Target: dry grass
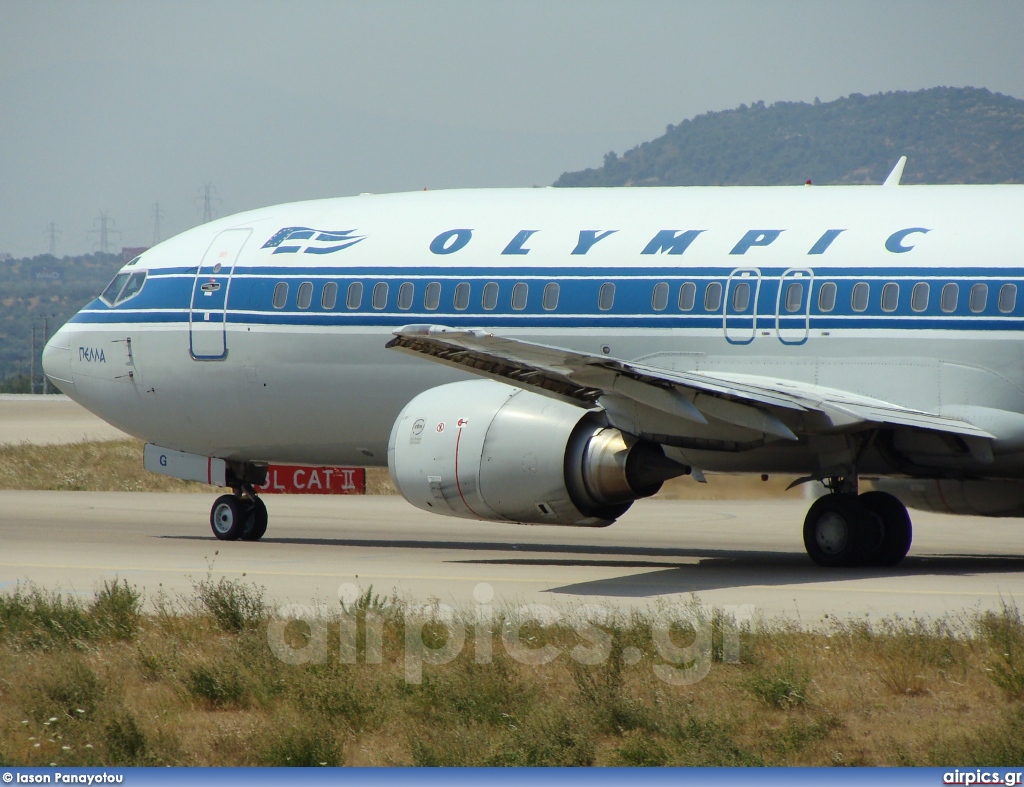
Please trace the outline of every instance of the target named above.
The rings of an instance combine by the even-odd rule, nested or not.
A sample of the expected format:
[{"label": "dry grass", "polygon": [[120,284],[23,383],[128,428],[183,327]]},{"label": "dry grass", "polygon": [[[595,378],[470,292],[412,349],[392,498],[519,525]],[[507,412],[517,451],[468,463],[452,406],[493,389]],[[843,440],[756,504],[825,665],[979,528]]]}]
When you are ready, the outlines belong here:
[{"label": "dry grass", "polygon": [[[206,485],[182,481],[142,470],[143,443],[135,440],[122,440],[39,446],[0,444],[0,489],[79,491],[209,492]],[[803,489],[785,490],[792,477],[774,476],[763,482],[759,476],[708,475],[708,484],[698,484],[690,477],[669,480],[658,495],[658,499],[681,500],[778,499],[802,499]],[[367,468],[367,495],[397,495],[387,468]]]},{"label": "dry grass", "polygon": [[387,468],[373,467],[366,469],[366,493],[369,495],[387,495],[394,496],[398,494]]},{"label": "dry grass", "polygon": [[[290,666],[275,658],[267,641],[267,609],[257,587],[207,579],[189,599],[155,599],[153,615],[141,615],[141,598],[123,583],[105,585],[94,602],[80,603],[28,588],[0,598],[0,765],[455,765],[482,764],[528,765],[829,765],[1018,765],[1024,758],[1024,708],[1020,693],[1024,627],[1017,609],[937,623],[891,620],[881,624],[837,623],[828,631],[811,632],[775,625],[746,631],[741,640],[741,663],[712,662],[708,676],[693,685],[671,686],[654,675],[658,661],[645,617],[621,618],[605,628],[612,638],[611,657],[594,667],[577,664],[565,651],[582,641],[570,627],[524,625],[520,636],[534,648],[553,643],[562,653],[551,663],[529,667],[510,658],[496,636],[491,663],[476,663],[473,635],[454,662],[424,668],[422,684],[404,681],[404,603],[367,594],[356,606],[360,617],[370,613],[383,620],[383,663],[340,663],[338,622],[328,625],[328,657],[324,662]],[[301,624],[290,624],[284,635],[298,645],[307,635]],[[440,646],[445,633],[437,626],[428,632]],[[713,654],[721,651],[720,631],[715,630]]]},{"label": "dry grass", "polygon": [[57,445],[0,445],[0,489],[70,491],[163,492],[186,492],[209,491],[210,487],[202,484],[187,482],[145,471],[142,466],[143,443],[135,440],[87,442]]}]

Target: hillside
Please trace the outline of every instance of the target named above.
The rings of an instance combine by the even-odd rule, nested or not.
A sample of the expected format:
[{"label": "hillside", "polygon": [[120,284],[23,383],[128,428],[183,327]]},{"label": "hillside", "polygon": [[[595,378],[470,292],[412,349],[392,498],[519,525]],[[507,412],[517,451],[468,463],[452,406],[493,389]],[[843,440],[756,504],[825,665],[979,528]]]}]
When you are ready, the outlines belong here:
[{"label": "hillside", "polygon": [[[667,128],[666,134],[618,156],[609,152],[602,167],[562,174],[555,186],[681,185],[761,185],[798,184],[810,179],[817,184],[860,184],[881,182],[901,155],[909,156],[903,183],[1024,183],[1024,100],[973,88],[936,88],[914,92],[894,92],[867,96],[856,94],[827,103],[780,102],[767,106],[762,102],[732,110],[704,114]],[[31,326],[37,326],[37,382],[40,386],[43,317],[48,317],[51,333],[102,290],[121,264],[121,256],[96,254],[59,259],[46,255],[18,260],[0,260],[0,391],[27,391],[27,380],[18,376],[29,372]]]},{"label": "hillside", "polygon": [[44,318],[48,319],[51,334],[83,306],[95,298],[104,288],[122,264],[121,255],[97,254],[59,259],[46,254],[31,258],[0,261],[0,391],[28,392],[27,379],[18,377],[29,373],[31,354],[31,330],[34,325],[37,330],[36,362],[37,390],[41,390],[42,375],[40,361],[43,334]]},{"label": "hillside", "polygon": [[1024,183],[1024,101],[982,89],[941,87],[913,92],[893,92],[868,96],[855,94],[827,103],[780,102],[767,106],[762,102],[732,110],[707,113],[668,127],[664,135],[620,155],[607,153],[603,167],[563,173],[554,186],[753,185],[801,184],[810,178],[815,184],[861,184],[882,182],[901,154],[909,156],[903,183]]}]

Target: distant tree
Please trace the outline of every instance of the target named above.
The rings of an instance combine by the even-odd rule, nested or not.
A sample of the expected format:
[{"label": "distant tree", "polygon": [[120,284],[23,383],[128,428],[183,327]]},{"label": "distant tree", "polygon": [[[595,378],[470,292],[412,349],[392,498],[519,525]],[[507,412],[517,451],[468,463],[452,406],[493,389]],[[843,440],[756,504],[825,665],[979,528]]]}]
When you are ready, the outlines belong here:
[{"label": "distant tree", "polygon": [[780,102],[767,106],[762,100],[731,110],[704,114],[666,127],[666,134],[617,156],[607,153],[602,167],[562,174],[555,186],[694,185],[768,185],[801,184],[810,178],[817,184],[881,183],[901,154],[909,157],[904,183],[1024,183],[1024,101],[983,89],[940,87],[913,92],[892,92],[867,96],[858,93],[830,102]]},{"label": "distant tree", "polygon": [[11,394],[27,394],[31,393],[31,383],[29,375],[21,373],[3,380],[0,384],[0,393]]},{"label": "distant tree", "polygon": [[41,369],[44,319],[48,324],[51,335],[82,307],[97,297],[123,263],[119,255],[96,254],[59,258],[44,254],[35,257],[0,261],[0,380],[13,378],[25,368],[23,361],[31,356],[31,328],[36,327],[36,369]]}]

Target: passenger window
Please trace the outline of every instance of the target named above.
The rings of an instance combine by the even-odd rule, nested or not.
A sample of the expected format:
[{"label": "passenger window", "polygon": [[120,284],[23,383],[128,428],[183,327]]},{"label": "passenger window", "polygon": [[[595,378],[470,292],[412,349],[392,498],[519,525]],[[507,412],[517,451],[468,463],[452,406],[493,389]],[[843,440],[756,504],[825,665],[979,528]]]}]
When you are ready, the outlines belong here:
[{"label": "passenger window", "polygon": [[467,309],[470,301],[471,291],[471,285],[465,281],[457,285],[455,289],[454,300],[454,306],[456,310],[463,310]]},{"label": "passenger window", "polygon": [[969,298],[969,307],[972,312],[979,313],[985,310],[987,304],[988,288],[986,284],[979,283],[972,286]]},{"label": "passenger window", "polygon": [[956,310],[958,302],[958,293],[959,289],[957,283],[949,283],[943,286],[940,295],[940,306],[943,312],[950,313]]},{"label": "passenger window", "polygon": [[441,292],[441,284],[438,282],[431,282],[426,286],[424,297],[424,308],[431,311],[435,310],[439,307]]},{"label": "passenger window", "polygon": [[803,283],[799,282],[792,282],[787,285],[785,296],[785,310],[789,313],[794,313],[800,311],[803,301]]},{"label": "passenger window", "polygon": [[1015,307],[1017,288],[1015,284],[1005,284],[1000,289],[997,303],[999,311],[1004,314],[1013,312]]},{"label": "passenger window", "polygon": [[665,282],[660,282],[655,285],[652,295],[652,308],[656,311],[662,311],[666,309],[669,295],[669,285]]},{"label": "passenger window", "polygon": [[[347,291],[346,302],[346,307],[351,310],[359,309],[363,294],[363,284],[357,281],[350,284]],[[386,298],[386,290],[385,292],[385,300]]]},{"label": "passenger window", "polygon": [[117,298],[116,303],[118,304],[138,294],[141,290],[146,280],[147,271],[139,271],[132,274],[130,278]]},{"label": "passenger window", "polygon": [[311,304],[313,288],[313,284],[310,282],[303,282],[300,286],[297,293],[297,300],[296,304],[299,309],[308,309]]},{"label": "passenger window", "polygon": [[734,286],[733,293],[733,310],[738,313],[742,313],[746,311],[750,302],[750,284],[746,282],[739,282]]},{"label": "passenger window", "polygon": [[710,282],[707,287],[704,299],[704,307],[707,312],[717,312],[721,306],[722,294],[722,285],[718,282]]},{"label": "passenger window", "polygon": [[528,296],[528,284],[520,282],[513,286],[511,305],[513,310],[521,311],[526,308]]},{"label": "passenger window", "polygon": [[103,301],[112,306],[116,303],[117,297],[130,275],[128,272],[118,273],[103,292],[100,297]]},{"label": "passenger window", "polygon": [[558,283],[552,282],[546,285],[543,291],[542,298],[542,308],[548,311],[554,311],[557,307],[560,291],[560,287]]},{"label": "passenger window", "polygon": [[497,283],[493,282],[489,282],[483,287],[482,302],[483,309],[489,311],[496,308],[499,294],[499,287]]},{"label": "passenger window", "polygon": [[286,305],[288,296],[289,286],[287,282],[280,282],[275,285],[273,293],[272,300],[273,307],[276,309],[282,309]]},{"label": "passenger window", "polygon": [[613,307],[615,295],[615,284],[610,282],[606,282],[601,285],[599,292],[598,305],[600,310],[607,311]]},{"label": "passenger window", "polygon": [[331,310],[335,308],[337,300],[338,284],[334,282],[329,282],[325,284],[322,292],[321,303],[322,308],[326,310]]},{"label": "passenger window", "polygon": [[400,286],[398,296],[397,304],[399,309],[403,310],[407,310],[411,308],[414,297],[414,284],[410,282],[405,282]]},{"label": "passenger window", "polygon": [[864,282],[859,282],[854,286],[851,297],[851,308],[856,312],[864,312],[868,308],[870,292],[870,287],[868,283]]},{"label": "passenger window", "polygon": [[386,307],[387,303],[389,286],[387,282],[378,282],[373,288],[371,301],[374,309],[382,310]]},{"label": "passenger window", "polygon": [[694,307],[695,303],[696,287],[695,283],[691,282],[686,282],[680,288],[678,299],[678,307],[680,311],[691,311]]},{"label": "passenger window", "polygon": [[883,286],[881,296],[881,307],[884,312],[895,312],[898,306],[899,292],[899,284],[890,281]]},{"label": "passenger window", "polygon": [[820,311],[824,313],[829,313],[833,311],[836,303],[837,289],[837,285],[833,282],[824,282],[819,291],[818,306]]},{"label": "passenger window", "polygon": [[930,285],[925,282],[919,282],[913,287],[911,298],[911,307],[914,312],[922,312],[926,310],[928,306],[930,294]]}]

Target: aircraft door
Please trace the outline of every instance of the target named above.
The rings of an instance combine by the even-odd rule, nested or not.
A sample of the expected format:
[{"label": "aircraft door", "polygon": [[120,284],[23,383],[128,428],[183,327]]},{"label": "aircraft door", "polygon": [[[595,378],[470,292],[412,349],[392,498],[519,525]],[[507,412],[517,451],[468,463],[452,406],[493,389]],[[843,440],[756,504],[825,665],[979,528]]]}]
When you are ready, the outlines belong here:
[{"label": "aircraft door", "polygon": [[751,268],[735,269],[730,275],[726,288],[724,310],[724,331],[727,341],[734,344],[747,344],[753,341],[757,327],[757,303],[761,277],[760,270]]},{"label": "aircraft door", "polygon": [[776,309],[776,335],[783,344],[798,345],[807,341],[809,329],[809,317],[813,279],[813,271],[809,269],[791,269],[784,272],[780,278]]},{"label": "aircraft door", "polygon": [[206,252],[197,270],[193,285],[189,322],[189,349],[191,357],[198,361],[218,361],[227,358],[226,333],[227,309],[231,279],[238,256],[245,242],[252,233],[252,229],[230,229],[218,234]]}]

